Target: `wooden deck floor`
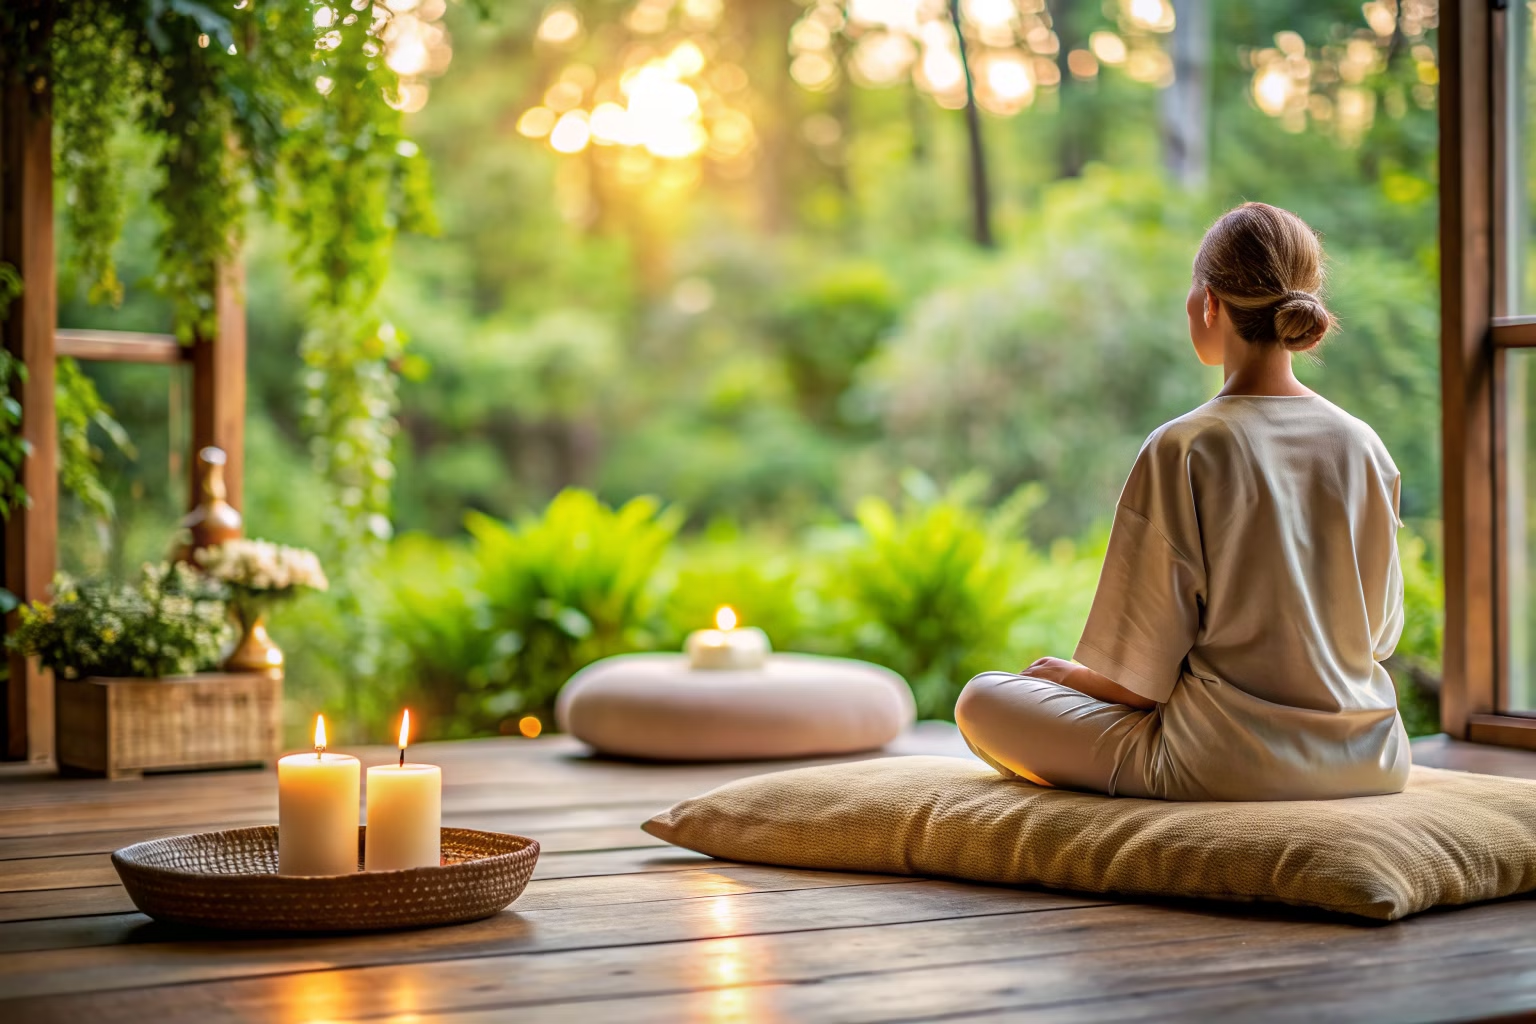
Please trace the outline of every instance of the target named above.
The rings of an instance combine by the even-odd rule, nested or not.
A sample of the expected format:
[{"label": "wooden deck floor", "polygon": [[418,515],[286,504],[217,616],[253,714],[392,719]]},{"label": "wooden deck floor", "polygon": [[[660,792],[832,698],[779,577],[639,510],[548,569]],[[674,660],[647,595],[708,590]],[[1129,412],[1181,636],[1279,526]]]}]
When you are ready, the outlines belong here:
[{"label": "wooden deck floor", "polygon": [[[391,934],[313,938],[228,938],[170,930],[134,912],[110,867],[110,850],[145,837],[275,821],[275,778],[269,771],[167,776],[118,783],[0,774],[0,1022],[261,1022],[706,1021],[987,1019],[1072,1020],[1220,1019],[1405,1021],[1478,1018],[1536,1010],[1536,901],[1522,900],[1423,916],[1390,926],[1363,926],[1291,911],[1195,904],[1133,904],[1079,895],[725,863],[661,845],[637,827],[650,813],[720,782],[780,765],[660,767],[587,760],[569,739],[430,744],[412,751],[445,767],[445,822],[536,836],[544,850],[534,881],[508,912],[471,925]],[[1417,749],[1419,762],[1536,777],[1536,756],[1430,741]],[[895,750],[964,754],[951,731],[926,727]]]}]

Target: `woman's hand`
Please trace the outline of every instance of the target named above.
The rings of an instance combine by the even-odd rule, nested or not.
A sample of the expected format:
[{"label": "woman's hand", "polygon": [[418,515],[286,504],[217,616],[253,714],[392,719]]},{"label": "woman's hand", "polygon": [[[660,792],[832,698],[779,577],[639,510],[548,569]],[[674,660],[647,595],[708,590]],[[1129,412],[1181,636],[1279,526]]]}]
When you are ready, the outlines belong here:
[{"label": "woman's hand", "polygon": [[1038,678],[1075,688],[1070,678],[1083,667],[1067,660],[1053,657],[1045,657],[1038,659],[1025,669],[1021,674],[1034,678]]},{"label": "woman's hand", "polygon": [[1038,659],[1020,674],[1027,676],[1042,679],[1068,687],[1095,699],[1108,703],[1119,704],[1142,710],[1151,710],[1157,706],[1156,702],[1144,697],[1089,668],[1064,659],[1046,657]]}]

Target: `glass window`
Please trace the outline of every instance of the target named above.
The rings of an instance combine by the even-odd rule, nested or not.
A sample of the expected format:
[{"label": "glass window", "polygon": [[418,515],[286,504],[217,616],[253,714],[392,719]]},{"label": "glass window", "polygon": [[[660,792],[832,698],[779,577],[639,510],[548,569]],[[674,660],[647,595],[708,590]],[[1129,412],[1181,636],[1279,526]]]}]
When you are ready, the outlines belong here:
[{"label": "glass window", "polygon": [[1518,0],[1508,6],[1507,37],[1510,75],[1508,83],[1505,133],[1509,187],[1506,196],[1508,229],[1505,263],[1507,270],[1505,294],[1497,297],[1496,315],[1536,315],[1536,222],[1533,218],[1532,196],[1536,193],[1536,130],[1532,120],[1536,113],[1536,24],[1536,0]]},{"label": "glass window", "polygon": [[1536,494],[1536,412],[1536,349],[1509,349],[1505,354],[1506,385],[1503,408],[1507,444],[1504,476],[1505,516],[1505,535],[1508,548],[1500,562],[1505,575],[1508,633],[1506,642],[1507,682],[1505,711],[1536,712],[1536,618],[1536,587],[1536,521],[1528,513]]}]

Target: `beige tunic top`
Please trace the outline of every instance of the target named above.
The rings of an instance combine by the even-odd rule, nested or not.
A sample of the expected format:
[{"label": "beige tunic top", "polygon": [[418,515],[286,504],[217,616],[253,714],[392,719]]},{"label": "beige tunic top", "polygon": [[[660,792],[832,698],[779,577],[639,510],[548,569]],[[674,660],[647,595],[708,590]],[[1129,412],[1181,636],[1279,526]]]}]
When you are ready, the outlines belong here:
[{"label": "beige tunic top", "polygon": [[1218,398],[1156,430],[1144,444],[1118,503],[1102,576],[1075,659],[1159,705],[1160,728],[1142,733],[1152,747],[1134,758],[1153,793],[1184,799],[1255,799],[1360,795],[1401,791],[1410,765],[1410,748],[1396,708],[1396,689],[1380,662],[1391,654],[1403,629],[1403,587],[1396,543],[1400,474],[1374,430],[1321,397],[1234,396]]}]

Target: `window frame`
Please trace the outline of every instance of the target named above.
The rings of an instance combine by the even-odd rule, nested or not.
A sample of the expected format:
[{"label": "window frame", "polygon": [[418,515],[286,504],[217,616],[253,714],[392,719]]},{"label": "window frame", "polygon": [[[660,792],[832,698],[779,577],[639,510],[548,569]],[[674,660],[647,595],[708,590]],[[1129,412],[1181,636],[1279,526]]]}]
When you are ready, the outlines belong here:
[{"label": "window frame", "polygon": [[1441,342],[1442,447],[1445,596],[1444,676],[1441,697],[1442,726],[1449,735],[1477,742],[1536,748],[1536,714],[1505,711],[1510,673],[1508,641],[1511,634],[1508,563],[1507,482],[1507,355],[1511,350],[1536,348],[1536,316],[1509,315],[1512,204],[1525,198],[1514,193],[1509,161],[1517,109],[1510,93],[1509,0],[1442,0],[1440,12]]}]

